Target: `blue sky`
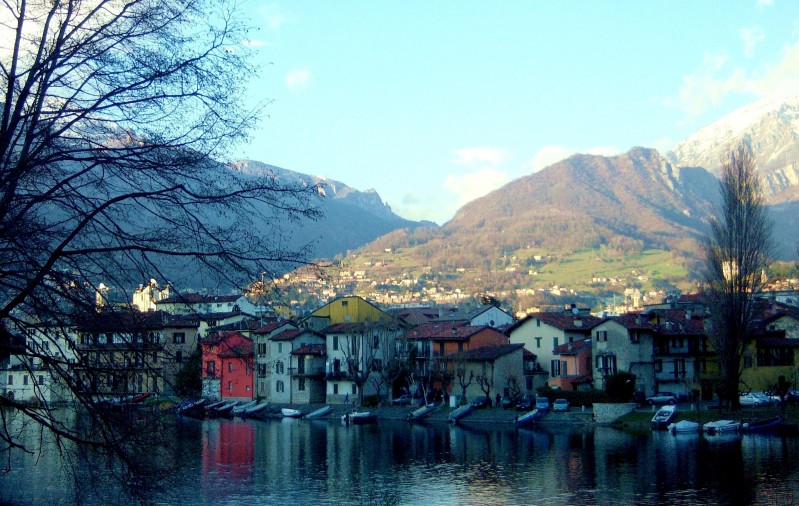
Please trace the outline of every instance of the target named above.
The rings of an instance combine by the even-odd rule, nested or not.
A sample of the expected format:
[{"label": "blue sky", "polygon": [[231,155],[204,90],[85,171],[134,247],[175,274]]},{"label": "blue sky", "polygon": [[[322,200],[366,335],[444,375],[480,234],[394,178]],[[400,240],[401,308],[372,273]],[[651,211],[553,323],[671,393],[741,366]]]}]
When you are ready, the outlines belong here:
[{"label": "blue sky", "polygon": [[416,1],[390,2],[298,0],[278,4],[248,0],[246,7],[256,29],[250,42],[261,74],[251,84],[251,100],[271,100],[252,140],[237,155],[300,172],[336,179],[362,191],[373,187],[400,217],[444,223],[465,203],[574,153],[616,154],[638,145],[665,151],[693,132],[741,106],[767,96],[799,94],[799,3],[778,0],[655,2]]}]

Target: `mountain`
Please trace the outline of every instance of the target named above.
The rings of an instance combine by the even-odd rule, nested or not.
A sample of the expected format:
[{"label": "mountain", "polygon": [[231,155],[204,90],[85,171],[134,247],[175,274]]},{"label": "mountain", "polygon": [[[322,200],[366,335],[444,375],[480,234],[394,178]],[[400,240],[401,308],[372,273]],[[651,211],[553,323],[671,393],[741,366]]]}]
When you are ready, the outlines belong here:
[{"label": "mountain", "polygon": [[256,161],[247,160],[238,162],[231,168],[245,175],[257,175],[273,174],[288,183],[299,183],[319,186],[322,198],[318,204],[324,216],[317,221],[305,220],[291,226],[292,235],[291,244],[295,246],[314,243],[313,251],[315,258],[331,258],[362,246],[398,228],[414,228],[421,225],[436,226],[430,222],[415,222],[404,219],[394,214],[389,206],[383,202],[377,192],[372,189],[362,192],[348,186],[341,182],[317,176],[312,176],[288,170]]},{"label": "mountain", "polygon": [[703,128],[676,145],[668,155],[669,160],[680,166],[702,166],[718,176],[718,168],[729,152],[730,147],[742,141],[749,143],[752,148],[756,164],[763,177],[765,195],[770,202],[776,204],[799,200],[799,97],[784,99],[764,99],[741,108]]}]

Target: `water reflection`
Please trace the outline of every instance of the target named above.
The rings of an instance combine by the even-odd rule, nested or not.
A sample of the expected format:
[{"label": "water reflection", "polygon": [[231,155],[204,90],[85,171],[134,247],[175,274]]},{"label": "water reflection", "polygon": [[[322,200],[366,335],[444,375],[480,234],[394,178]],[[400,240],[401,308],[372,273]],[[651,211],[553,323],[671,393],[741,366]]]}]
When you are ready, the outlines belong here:
[{"label": "water reflection", "polygon": [[[705,438],[699,434],[634,433],[605,428],[563,427],[535,427],[521,430],[509,426],[426,424],[383,421],[377,424],[345,426],[333,421],[290,420],[265,421],[215,420],[200,422],[182,419],[175,427],[176,445],[173,458],[180,464],[167,496],[153,497],[154,502],[189,504],[309,504],[452,504],[681,504],[796,504],[799,497],[799,444],[795,438],[748,435],[729,440]],[[1,497],[19,504],[46,504],[72,502],[75,490],[58,481],[45,492],[31,485],[31,478],[43,480],[59,466],[58,455],[49,452],[39,461],[15,456],[12,471],[0,477],[0,490],[20,490],[14,498]],[[85,474],[96,473],[96,467],[80,470]]]}]

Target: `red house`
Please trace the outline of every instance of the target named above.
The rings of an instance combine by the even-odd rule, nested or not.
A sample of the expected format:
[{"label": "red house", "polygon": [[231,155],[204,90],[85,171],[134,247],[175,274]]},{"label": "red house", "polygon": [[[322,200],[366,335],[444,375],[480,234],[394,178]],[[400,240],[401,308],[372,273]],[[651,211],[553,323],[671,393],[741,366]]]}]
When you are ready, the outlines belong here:
[{"label": "red house", "polygon": [[201,343],[203,367],[202,372],[204,397],[238,400],[250,399],[254,398],[253,387],[254,383],[253,376],[254,348],[253,341],[238,332],[223,332],[207,337]]}]

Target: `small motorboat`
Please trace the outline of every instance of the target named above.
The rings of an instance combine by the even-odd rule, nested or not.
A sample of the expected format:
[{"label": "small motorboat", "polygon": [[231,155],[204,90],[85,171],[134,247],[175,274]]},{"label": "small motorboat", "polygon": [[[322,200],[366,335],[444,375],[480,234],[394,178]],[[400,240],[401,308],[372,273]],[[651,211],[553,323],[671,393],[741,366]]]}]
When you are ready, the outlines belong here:
[{"label": "small motorboat", "polygon": [[351,424],[362,424],[373,423],[377,419],[376,415],[370,412],[361,412],[355,411],[341,416],[342,422],[348,425]]},{"label": "small motorboat", "polygon": [[665,405],[657,411],[651,420],[651,428],[654,430],[662,430],[667,428],[669,424],[671,424],[676,414],[676,405]]},{"label": "small motorboat", "polygon": [[234,407],[238,405],[238,401],[230,401],[216,408],[209,411],[208,415],[212,417],[226,417],[230,415]]},{"label": "small motorboat", "polygon": [[232,416],[243,416],[246,409],[252,407],[258,403],[257,399],[234,407],[232,411]]},{"label": "small motorboat", "polygon": [[282,407],[281,412],[284,417],[291,418],[299,418],[303,416],[303,414],[300,410],[291,408],[283,408]]},{"label": "small motorboat", "polygon": [[768,432],[779,432],[782,430],[783,420],[781,416],[778,415],[773,417],[754,421],[752,422],[746,422],[741,425],[741,431],[749,433]]},{"label": "small motorboat", "polygon": [[451,412],[447,420],[452,423],[456,423],[463,418],[470,414],[474,408],[471,403],[467,403],[457,408]]},{"label": "small motorboat", "polygon": [[417,421],[422,419],[426,417],[439,408],[441,406],[434,404],[428,404],[419,408],[408,414],[406,419],[409,421]]},{"label": "small motorboat", "polygon": [[305,416],[306,419],[317,419],[322,417],[328,414],[332,410],[332,406],[326,405],[310,413]]},{"label": "small motorboat", "polygon": [[673,434],[696,432],[700,431],[700,427],[701,427],[699,423],[687,420],[680,420],[680,421],[669,424],[667,428]]},{"label": "small motorboat", "polygon": [[249,407],[244,410],[243,417],[251,417],[260,413],[265,410],[269,407],[269,403],[265,401]]},{"label": "small motorboat", "polygon": [[518,417],[514,421],[514,425],[517,427],[521,427],[532,423],[538,420],[543,416],[543,412],[538,409],[535,409]]},{"label": "small motorboat", "polygon": [[177,410],[177,414],[181,416],[186,416],[194,418],[200,418],[204,417],[205,413],[205,407],[206,399],[202,398],[197,400],[184,402],[179,406]]},{"label": "small motorboat", "polygon": [[740,423],[736,421],[730,420],[718,420],[716,421],[708,422],[703,425],[703,431],[709,434],[716,434],[733,432],[737,432],[740,427]]}]

